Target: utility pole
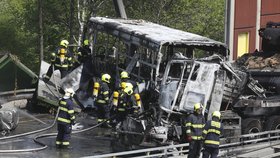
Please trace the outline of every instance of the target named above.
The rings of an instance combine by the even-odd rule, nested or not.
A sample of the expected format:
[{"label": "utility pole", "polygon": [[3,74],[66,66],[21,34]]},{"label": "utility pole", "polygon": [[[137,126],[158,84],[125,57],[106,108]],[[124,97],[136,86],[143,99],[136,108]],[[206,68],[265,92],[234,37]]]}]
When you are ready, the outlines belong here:
[{"label": "utility pole", "polygon": [[113,0],[116,12],[118,17],[120,17],[124,19],[127,19],[127,17],[125,9],[123,2],[123,0]]}]

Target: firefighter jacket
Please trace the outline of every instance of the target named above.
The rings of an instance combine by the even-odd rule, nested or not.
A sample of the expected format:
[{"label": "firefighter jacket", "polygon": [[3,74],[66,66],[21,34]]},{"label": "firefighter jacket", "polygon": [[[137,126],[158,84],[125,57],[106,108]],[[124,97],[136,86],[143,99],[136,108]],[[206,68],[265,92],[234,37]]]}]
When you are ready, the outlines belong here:
[{"label": "firefighter jacket", "polygon": [[91,48],[90,50],[89,46],[82,46],[84,47],[80,47],[78,50],[78,55],[77,53],[78,58],[78,62],[81,63],[85,62],[85,61],[91,54]]},{"label": "firefighter jacket", "polygon": [[223,125],[219,121],[209,120],[211,121],[207,121],[203,131],[203,134],[204,144],[206,147],[219,148],[220,140],[220,136],[222,135],[223,129]]},{"label": "firefighter jacket", "polygon": [[100,104],[107,104],[108,106],[109,102],[109,88],[107,83],[102,81],[100,83],[99,81],[100,88],[99,86],[98,92],[97,99],[96,97],[96,102]]},{"label": "firefighter jacket", "polygon": [[203,115],[201,114],[191,114],[187,119],[185,126],[186,126],[186,133],[187,135],[192,137],[192,140],[202,140],[202,131],[205,124],[205,119]]},{"label": "firefighter jacket", "polygon": [[57,120],[58,123],[63,124],[73,124],[75,120],[74,109],[74,102],[70,99],[72,98],[63,98],[59,100],[59,112]]},{"label": "firefighter jacket", "polygon": [[[138,84],[136,84],[138,83],[134,81],[129,79],[122,79],[121,82],[122,83],[123,82],[127,83],[131,83],[133,86],[133,90],[135,90]],[[120,83],[120,88],[121,86],[121,85]]]},{"label": "firefighter jacket", "polygon": [[[124,92],[120,92],[120,94],[118,100],[117,110],[120,111],[125,111],[129,110],[130,113],[138,113],[141,107],[142,101],[141,103],[140,95],[138,93],[134,94],[130,94],[130,95]],[[113,98],[113,106],[114,104],[114,99],[116,98]]]},{"label": "firefighter jacket", "polygon": [[59,68],[66,69],[67,69],[73,65],[72,61],[72,57],[68,50],[66,49],[68,48],[63,47],[59,47],[56,51],[56,52],[51,54],[51,60],[52,64],[55,64],[53,65]]}]

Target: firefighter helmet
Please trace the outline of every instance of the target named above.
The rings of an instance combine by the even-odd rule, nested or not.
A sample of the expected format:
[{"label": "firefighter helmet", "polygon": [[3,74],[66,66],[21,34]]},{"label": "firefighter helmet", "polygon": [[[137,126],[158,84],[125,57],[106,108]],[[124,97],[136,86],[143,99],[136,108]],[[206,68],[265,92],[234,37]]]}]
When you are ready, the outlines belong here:
[{"label": "firefighter helmet", "polygon": [[101,80],[107,83],[110,83],[111,76],[108,74],[103,74],[101,78]]},{"label": "firefighter helmet", "polygon": [[63,46],[67,48],[69,44],[70,43],[66,40],[62,40],[60,43],[60,46]]},{"label": "firefighter helmet", "polygon": [[121,79],[129,78],[128,72],[124,71],[122,71],[120,75]]},{"label": "firefighter helmet", "polygon": [[89,44],[89,40],[84,40],[83,44],[85,45],[83,46],[88,46]]},{"label": "firefighter helmet", "polygon": [[221,117],[221,113],[219,111],[215,111],[212,113],[212,117],[217,117],[219,120]]},{"label": "firefighter helmet", "polygon": [[131,83],[127,82],[126,81],[126,86],[124,87],[127,87],[131,89],[133,89],[133,85]]},{"label": "firefighter helmet", "polygon": [[121,89],[125,89],[126,85],[126,82],[121,82]]},{"label": "firefighter helmet", "polygon": [[65,91],[65,96],[68,97],[73,97],[75,93],[76,92],[72,89],[74,88],[66,88]]},{"label": "firefighter helmet", "polygon": [[202,107],[201,103],[196,103],[194,106],[194,111],[196,111],[202,108]]},{"label": "firefighter helmet", "polygon": [[126,88],[124,90],[125,93],[129,95],[130,95],[134,92],[133,91],[132,87],[128,86],[126,86]]}]

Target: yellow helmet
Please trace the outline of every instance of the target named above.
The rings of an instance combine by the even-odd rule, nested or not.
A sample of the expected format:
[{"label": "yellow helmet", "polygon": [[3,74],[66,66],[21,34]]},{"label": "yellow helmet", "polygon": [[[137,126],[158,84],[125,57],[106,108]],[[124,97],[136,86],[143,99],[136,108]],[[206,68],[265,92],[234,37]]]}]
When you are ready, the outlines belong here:
[{"label": "yellow helmet", "polygon": [[111,76],[108,74],[103,74],[101,78],[101,80],[107,83],[110,83]]},{"label": "yellow helmet", "polygon": [[66,40],[62,40],[60,43],[60,46],[63,46],[67,48],[69,44],[70,43]]},{"label": "yellow helmet", "polygon": [[83,44],[85,45],[83,46],[88,46],[89,44],[89,40],[84,40]]},{"label": "yellow helmet", "polygon": [[125,89],[126,87],[126,82],[121,82],[121,89]]},{"label": "yellow helmet", "polygon": [[212,117],[217,117],[219,120],[221,117],[221,113],[219,111],[215,111],[212,113]]},{"label": "yellow helmet", "polygon": [[194,111],[195,111],[202,108],[202,107],[201,103],[196,103],[194,106]]},{"label": "yellow helmet", "polygon": [[122,71],[120,75],[121,79],[128,78],[129,78],[128,72],[124,71]]}]

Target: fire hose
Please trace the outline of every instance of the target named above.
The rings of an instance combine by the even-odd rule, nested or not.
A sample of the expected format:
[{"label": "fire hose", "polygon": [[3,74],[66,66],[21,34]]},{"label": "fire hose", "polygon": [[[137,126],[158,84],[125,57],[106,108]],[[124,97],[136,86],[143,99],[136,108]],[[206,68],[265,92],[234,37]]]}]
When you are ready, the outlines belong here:
[{"label": "fire hose", "polygon": [[[46,137],[53,136],[57,135],[57,133],[48,133],[50,134],[45,134],[39,135],[34,138],[33,137],[33,141],[41,146],[42,147],[34,148],[24,149],[6,150],[0,150],[0,153],[13,153],[26,152],[30,152],[43,150],[47,148],[48,146],[45,144],[39,141],[38,139]],[[0,140],[4,140],[16,138],[33,134],[45,131],[51,129],[55,124],[59,113],[59,109],[60,109],[58,106],[57,111],[57,112],[54,120],[52,124],[49,126],[45,128],[29,132],[24,133],[11,136],[4,137],[0,138]],[[106,122],[114,118],[116,116],[112,116],[112,117],[105,120],[104,121],[97,124],[91,127],[81,130],[72,132],[72,134],[80,133],[83,132],[91,130],[96,128]],[[48,89],[50,90],[52,94],[58,98],[52,91],[48,85],[44,82]],[[56,85],[56,88],[58,91],[57,87]],[[40,80],[42,80],[41,77]]]}]

